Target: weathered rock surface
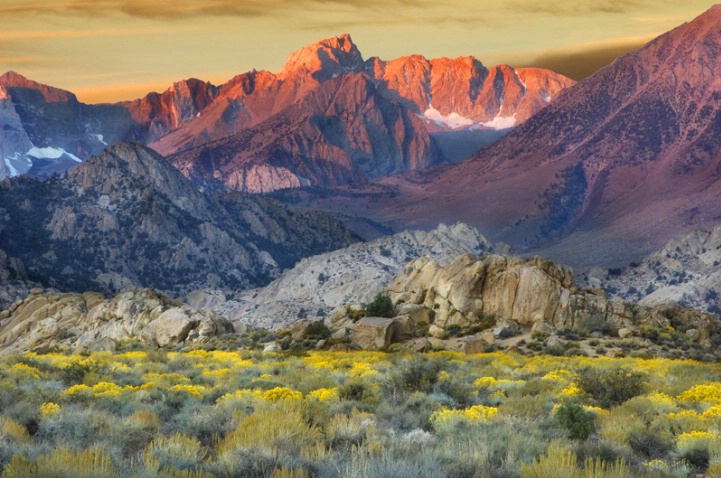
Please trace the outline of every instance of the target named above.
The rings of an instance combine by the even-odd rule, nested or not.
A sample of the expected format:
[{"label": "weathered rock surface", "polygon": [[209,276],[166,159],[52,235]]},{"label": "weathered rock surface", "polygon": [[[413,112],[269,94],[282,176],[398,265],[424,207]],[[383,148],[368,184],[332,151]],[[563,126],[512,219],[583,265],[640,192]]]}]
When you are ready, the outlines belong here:
[{"label": "weathered rock surface", "polygon": [[387,349],[390,345],[398,340],[400,324],[394,319],[374,317],[364,317],[353,326],[352,333],[352,342],[356,345],[365,350],[382,350]]},{"label": "weathered rock surface", "polygon": [[[370,302],[376,294],[385,290],[394,275],[401,271],[405,264],[418,257],[429,256],[441,264],[448,263],[459,254],[472,253],[481,254],[488,251],[508,252],[504,245],[492,245],[475,229],[461,223],[450,227],[443,225],[432,231],[407,231],[365,243],[357,243],[346,248],[304,259],[266,287],[243,292],[227,301],[224,294],[212,290],[196,291],[186,297],[185,301],[195,308],[207,308],[231,320],[269,329],[287,328],[294,321],[304,318],[328,318],[345,305],[358,305]],[[427,320],[419,316],[429,317],[429,311],[407,310],[406,314],[419,321]]]},{"label": "weathered rock surface", "polygon": [[55,293],[47,294],[33,290],[29,296],[9,309],[9,317],[0,322],[0,354],[23,352],[39,347],[57,347],[86,350],[107,349],[124,340],[138,339],[151,346],[172,347],[181,344],[200,344],[215,336],[233,332],[233,325],[228,321],[207,312],[199,312],[186,305],[180,305],[153,290],[137,290],[124,292],[108,300],[101,293],[87,292],[82,294],[68,293]]}]

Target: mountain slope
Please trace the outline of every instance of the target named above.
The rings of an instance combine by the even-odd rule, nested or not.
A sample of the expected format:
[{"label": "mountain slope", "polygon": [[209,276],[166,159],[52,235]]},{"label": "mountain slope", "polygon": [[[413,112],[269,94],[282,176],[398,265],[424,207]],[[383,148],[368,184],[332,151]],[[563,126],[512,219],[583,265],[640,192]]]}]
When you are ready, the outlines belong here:
[{"label": "mountain slope", "polygon": [[358,182],[399,172],[427,168],[443,161],[440,152],[426,131],[421,120],[394,100],[387,99],[378,93],[372,82],[363,74],[348,74],[327,80],[301,102],[292,105],[258,125],[221,140],[185,151],[168,158],[176,167],[197,183],[207,188],[223,188],[253,192],[267,192],[279,189],[306,186],[332,186],[349,182]]},{"label": "mountain slope", "polygon": [[[548,106],[504,138],[466,161],[428,173],[382,183],[395,188],[395,194],[376,201],[382,205],[372,218],[405,227],[428,227],[450,217],[480,227],[494,239],[578,266],[627,263],[649,253],[680,232],[697,227],[709,227],[721,220],[716,205],[721,194],[721,73],[721,6],[715,6],[697,19],[662,36],[642,48],[623,57],[576,86],[565,90]],[[355,207],[359,211],[367,205],[359,202]],[[589,242],[596,246],[588,251]]]},{"label": "mountain slope", "polygon": [[386,62],[375,57],[366,61],[366,70],[378,85],[379,90],[391,97],[399,98],[417,113],[423,115],[430,130],[467,128],[472,126],[499,129],[509,128],[522,123],[546,106],[558,92],[575,84],[573,80],[543,69],[514,69],[505,64],[488,69],[478,60],[472,57],[427,59],[418,55],[414,55]]},{"label": "mountain slope", "polygon": [[101,290],[112,293],[129,285],[151,287],[176,295],[197,288],[209,286],[236,289],[264,284],[305,256],[344,246],[354,241],[354,237],[339,223],[321,214],[290,211],[271,201],[237,194],[207,197],[196,190],[186,178],[153,151],[138,144],[122,143],[69,171],[65,178],[54,177],[45,182],[23,177],[3,181],[0,185],[0,246],[9,256],[22,260],[30,279],[63,291]]}]

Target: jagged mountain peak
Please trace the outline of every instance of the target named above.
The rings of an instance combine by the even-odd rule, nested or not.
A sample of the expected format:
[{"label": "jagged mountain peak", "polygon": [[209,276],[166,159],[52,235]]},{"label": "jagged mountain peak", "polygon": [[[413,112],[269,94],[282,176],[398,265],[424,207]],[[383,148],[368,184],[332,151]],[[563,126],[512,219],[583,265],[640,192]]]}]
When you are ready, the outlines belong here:
[{"label": "jagged mountain peak", "polygon": [[349,34],[343,34],[337,37],[328,38],[308,45],[290,54],[279,76],[284,78],[298,74],[309,74],[318,81],[323,81],[343,73],[363,71],[364,61],[360,51],[353,42]]}]

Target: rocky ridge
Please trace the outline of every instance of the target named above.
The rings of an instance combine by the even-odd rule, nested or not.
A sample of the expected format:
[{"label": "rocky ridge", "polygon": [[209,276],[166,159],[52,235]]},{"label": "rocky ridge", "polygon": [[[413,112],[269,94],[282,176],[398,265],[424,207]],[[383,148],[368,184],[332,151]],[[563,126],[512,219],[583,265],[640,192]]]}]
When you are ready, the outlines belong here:
[{"label": "rocky ridge", "polygon": [[398,99],[423,117],[429,129],[433,131],[472,128],[506,129],[521,124],[546,106],[558,92],[575,84],[573,80],[546,70],[531,68],[514,69],[506,64],[487,68],[478,59],[471,57],[427,59],[419,54],[387,61],[374,57],[366,60],[366,71],[384,94]]},{"label": "rocky ridge", "polygon": [[326,187],[349,183],[361,183],[366,180],[410,170],[425,169],[444,162],[440,151],[424,127],[421,119],[399,104],[380,95],[371,81],[362,74],[346,74],[323,82],[302,101],[294,104],[267,120],[238,134],[170,156],[169,160],[197,185],[207,190],[221,189],[265,193],[280,189],[311,186]]},{"label": "rocky ridge", "polygon": [[226,320],[205,312],[196,311],[185,305],[174,302],[153,290],[138,290],[126,291],[108,300],[100,293],[87,292],[82,294],[66,293],[43,294],[41,290],[33,289],[25,299],[17,301],[8,309],[0,312],[0,354],[21,353],[41,347],[82,351],[115,350],[118,344],[130,340],[136,340],[148,346],[155,347],[195,346],[203,344],[215,336],[234,332],[233,325]]},{"label": "rocky ridge", "polygon": [[365,243],[357,243],[345,248],[303,259],[294,267],[286,271],[277,279],[265,287],[242,292],[226,301],[226,294],[212,289],[195,291],[184,298],[186,302],[197,309],[208,309],[231,320],[269,329],[279,329],[286,328],[299,319],[328,318],[348,304],[358,308],[371,301],[376,294],[383,291],[394,275],[401,271],[405,264],[417,257],[428,256],[443,264],[450,262],[456,255],[469,253],[480,254],[492,251],[502,253],[509,251],[503,244],[492,245],[475,229],[463,224],[457,224],[450,227],[442,225],[431,231],[407,231]]},{"label": "rocky ridge", "polygon": [[30,280],[64,291],[81,292],[94,289],[112,294],[129,286],[150,287],[174,295],[205,287],[234,290],[265,284],[303,257],[345,246],[355,241],[355,237],[337,221],[320,213],[291,211],[271,200],[234,193],[209,197],[202,194],[179,172],[153,151],[139,144],[122,143],[69,171],[65,178],[55,177],[43,182],[26,177],[7,179],[0,184],[0,247],[11,257],[21,261]]},{"label": "rocky ridge", "polygon": [[608,269],[593,268],[580,277],[580,283],[592,287],[603,287],[610,296],[637,302],[642,305],[647,306],[675,303],[705,311],[717,315],[721,315],[721,226],[708,230],[696,230],[669,241],[663,248],[628,266]]},{"label": "rocky ridge", "polygon": [[194,119],[218,95],[218,88],[208,83],[193,79],[177,82],[162,93],[150,93],[141,99],[113,104],[90,105],[80,102],[73,93],[36,82],[11,71],[0,76],[0,122],[4,139],[0,148],[0,178],[26,173],[36,177],[46,177],[56,172],[60,173],[122,141],[137,141],[147,144],[161,137],[185,123]]},{"label": "rocky ridge", "polygon": [[[561,90],[574,82],[546,70],[517,70],[504,66],[487,69],[473,58],[427,60],[416,56],[385,62],[376,57],[366,62],[348,34],[318,41],[290,54],[281,72],[253,71],[238,75],[219,87],[193,78],[175,83],[163,93],[151,93],[140,99],[112,104],[89,105],[81,102],[72,93],[32,81],[12,71],[0,76],[0,119],[6,138],[0,169],[0,178],[26,173],[39,178],[62,172],[120,141],[135,141],[149,145],[165,157],[192,150],[179,161],[182,170],[201,185],[256,192],[311,185],[332,186],[431,166],[460,159],[499,138],[497,131],[519,124],[548,103]],[[465,129],[461,148],[448,135],[429,136],[438,129],[448,132]],[[422,98],[414,93],[419,91],[428,91]]]}]

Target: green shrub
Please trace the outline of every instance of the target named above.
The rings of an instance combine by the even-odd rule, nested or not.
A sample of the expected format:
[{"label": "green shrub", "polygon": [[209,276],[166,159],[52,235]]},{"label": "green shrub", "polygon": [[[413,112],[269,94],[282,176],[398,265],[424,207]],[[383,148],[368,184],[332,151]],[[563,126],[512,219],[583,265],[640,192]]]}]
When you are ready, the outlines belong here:
[{"label": "green shrub", "polygon": [[429,359],[423,356],[416,356],[412,358],[402,361],[396,370],[392,371],[384,387],[386,394],[395,394],[401,392],[414,392],[419,391],[427,393],[432,392],[439,379],[439,375],[442,369],[442,365],[438,361]]},{"label": "green shrub", "polygon": [[570,439],[579,440],[586,440],[595,430],[593,419],[588,412],[587,412],[579,405],[568,402],[561,405],[557,410],[555,415],[557,420],[560,424],[567,432]]},{"label": "green shrub", "polygon": [[390,318],[394,317],[394,309],[391,298],[384,294],[380,293],[375,296],[372,302],[366,305],[365,310],[365,315],[369,317],[383,317]]},{"label": "green shrub", "polygon": [[611,408],[645,392],[646,388],[646,374],[629,370],[624,368],[609,369],[582,368],[577,372],[576,383],[582,391],[590,396],[604,408]]}]

